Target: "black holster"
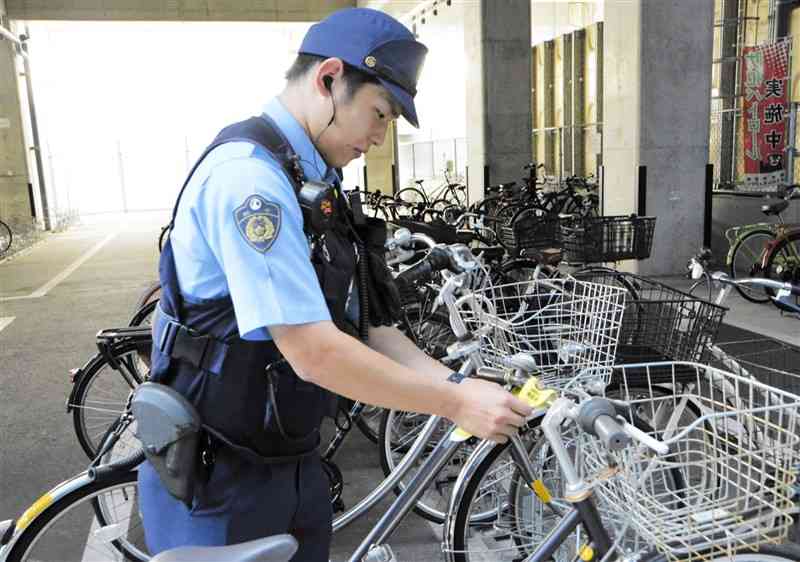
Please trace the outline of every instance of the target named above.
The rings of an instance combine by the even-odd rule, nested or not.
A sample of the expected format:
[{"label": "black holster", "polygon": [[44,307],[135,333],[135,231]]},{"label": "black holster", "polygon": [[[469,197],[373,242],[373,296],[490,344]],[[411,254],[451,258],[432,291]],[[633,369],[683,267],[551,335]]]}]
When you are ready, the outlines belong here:
[{"label": "black holster", "polygon": [[201,447],[202,424],[199,415],[193,405],[180,394],[167,386],[151,382],[145,382],[137,388],[132,401],[132,410],[137,422],[137,432],[147,459],[155,469],[162,483],[171,495],[190,507],[193,500],[202,462]]}]

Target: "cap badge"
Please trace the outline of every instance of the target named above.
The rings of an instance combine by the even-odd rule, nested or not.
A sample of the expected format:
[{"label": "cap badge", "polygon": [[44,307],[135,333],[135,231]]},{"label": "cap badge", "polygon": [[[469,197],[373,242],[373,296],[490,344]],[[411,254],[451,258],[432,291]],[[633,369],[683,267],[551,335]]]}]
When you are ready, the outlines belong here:
[{"label": "cap badge", "polygon": [[377,65],[377,61],[375,57],[370,55],[365,58],[364,63],[368,68],[373,68]]}]

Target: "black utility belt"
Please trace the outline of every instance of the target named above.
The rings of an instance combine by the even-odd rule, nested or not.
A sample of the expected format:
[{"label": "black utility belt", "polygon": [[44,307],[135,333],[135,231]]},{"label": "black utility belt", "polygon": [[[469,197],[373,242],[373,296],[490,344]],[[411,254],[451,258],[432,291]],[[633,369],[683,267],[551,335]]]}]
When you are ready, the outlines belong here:
[{"label": "black utility belt", "polygon": [[[313,446],[297,454],[278,456],[266,456],[247,446],[241,445],[219,431],[203,423],[199,414],[192,404],[182,395],[170,387],[152,382],[145,382],[137,388],[132,401],[132,410],[137,421],[137,432],[147,458],[156,471],[163,485],[172,496],[191,507],[197,487],[205,483],[215,461],[215,456],[220,447],[226,447],[248,462],[259,465],[282,464],[294,462],[316,453],[320,441],[318,430],[305,438],[309,440],[316,436]],[[276,442],[283,438],[276,435]]]}]

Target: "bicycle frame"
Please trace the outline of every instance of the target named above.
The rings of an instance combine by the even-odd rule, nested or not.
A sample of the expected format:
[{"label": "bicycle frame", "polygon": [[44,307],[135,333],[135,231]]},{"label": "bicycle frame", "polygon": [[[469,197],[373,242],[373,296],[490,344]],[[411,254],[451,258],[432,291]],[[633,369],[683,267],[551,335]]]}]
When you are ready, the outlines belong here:
[{"label": "bicycle frame", "polygon": [[[791,235],[797,232],[800,232],[800,228],[796,228],[782,224],[777,226],[774,230],[776,237],[772,240],[766,243],[764,250],[761,256],[761,268],[765,270],[769,258],[777,246]],[[790,245],[792,256],[789,257],[800,262],[800,252],[797,251],[794,245]]]},{"label": "bicycle frame", "polygon": [[[541,418],[541,427],[567,479],[567,499],[573,506],[565,513],[560,513],[560,509],[549,503],[545,504],[561,518],[558,523],[532,554],[525,558],[525,562],[544,562],[551,559],[560,546],[564,544],[579,525],[583,525],[589,539],[597,553],[596,559],[602,559],[612,548],[612,539],[602,522],[600,515],[592,498],[591,490],[582,479],[577,476],[560,433],[560,425],[564,418],[563,414],[557,405],[546,412],[541,410],[534,415],[532,422]],[[444,536],[443,549],[449,562],[454,562],[454,543],[456,530],[454,513],[466,494],[467,484],[474,478],[481,464],[498,444],[484,440],[475,450],[461,471],[451,496],[451,504],[444,525]],[[533,483],[538,478],[528,458],[528,453],[519,434],[511,438],[511,455],[516,468],[520,471],[528,485],[533,489]]]}]

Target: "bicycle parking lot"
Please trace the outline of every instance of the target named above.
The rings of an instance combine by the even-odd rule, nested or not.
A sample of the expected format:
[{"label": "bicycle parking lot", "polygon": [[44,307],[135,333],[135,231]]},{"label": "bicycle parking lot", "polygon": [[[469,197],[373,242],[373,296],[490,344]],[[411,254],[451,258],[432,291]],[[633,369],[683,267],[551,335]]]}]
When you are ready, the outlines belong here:
[{"label": "bicycle parking lot", "polygon": [[[92,339],[98,328],[122,323],[143,287],[142,279],[152,268],[157,252],[153,241],[163,217],[127,220],[123,226],[113,223],[86,225],[52,237],[28,254],[6,263],[0,268],[4,318],[13,318],[0,333],[0,359],[10,369],[31,373],[28,380],[16,379],[3,386],[1,411],[3,427],[11,428],[10,447],[0,459],[3,488],[15,491],[0,498],[1,513],[19,513],[47,487],[85,468],[86,458],[78,447],[64,404],[71,369],[82,364],[94,351]],[[776,315],[735,295],[726,322],[720,330],[718,341],[739,341],[753,338],[755,326],[793,345],[795,319]],[[375,447],[357,431],[337,458],[347,484],[344,500],[349,507],[379,483],[383,476]],[[401,560],[434,560],[441,552],[441,527],[410,514],[390,541]],[[348,555],[391,502],[384,500],[371,514],[335,536],[332,556],[342,558]],[[681,288],[689,282],[681,277],[666,281]],[[81,532],[74,537],[74,549],[82,551]],[[328,425],[325,437],[332,435],[334,429]]]}]

